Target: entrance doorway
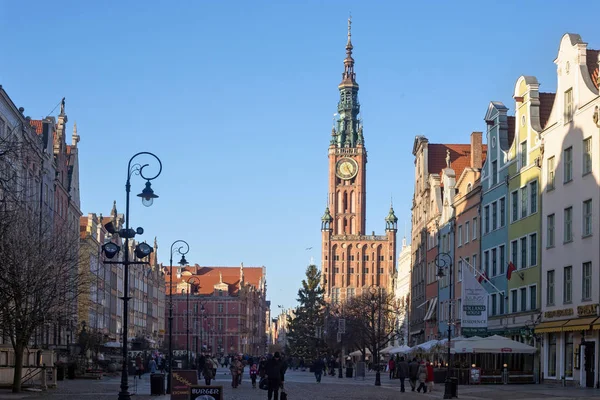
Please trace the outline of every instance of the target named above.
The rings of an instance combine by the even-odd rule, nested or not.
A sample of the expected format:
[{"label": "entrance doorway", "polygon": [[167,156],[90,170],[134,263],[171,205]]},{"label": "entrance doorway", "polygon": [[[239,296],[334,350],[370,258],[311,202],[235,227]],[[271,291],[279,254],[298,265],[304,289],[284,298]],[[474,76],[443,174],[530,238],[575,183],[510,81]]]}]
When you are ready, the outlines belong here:
[{"label": "entrance doorway", "polygon": [[595,342],[585,342],[585,365],[584,365],[586,376],[586,387],[590,388],[594,388],[595,374]]}]

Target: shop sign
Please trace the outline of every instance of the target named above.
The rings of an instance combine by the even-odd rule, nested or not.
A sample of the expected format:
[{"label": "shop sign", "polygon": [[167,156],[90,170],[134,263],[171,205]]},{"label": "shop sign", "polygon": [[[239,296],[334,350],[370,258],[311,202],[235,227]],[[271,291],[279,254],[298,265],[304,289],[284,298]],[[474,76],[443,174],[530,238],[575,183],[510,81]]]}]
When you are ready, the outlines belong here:
[{"label": "shop sign", "polygon": [[461,287],[462,304],[461,317],[461,329],[464,334],[472,334],[477,331],[487,331],[488,323],[488,295],[487,291],[475,278],[472,274],[468,273],[463,274],[463,281]]},{"label": "shop sign", "polygon": [[224,400],[223,386],[190,386],[189,399],[191,400]]},{"label": "shop sign", "polygon": [[544,313],[544,317],[547,318],[556,318],[560,317],[571,316],[574,314],[574,310],[572,308],[568,308],[566,309],[562,309],[547,311]]},{"label": "shop sign", "polygon": [[579,316],[597,316],[597,310],[598,304],[591,304],[587,305],[582,305],[577,307],[577,311]]},{"label": "shop sign", "polygon": [[172,372],[171,383],[171,400],[189,400],[190,389],[189,388],[193,386],[198,384],[198,380],[197,371],[193,370],[175,370]]},{"label": "shop sign", "polygon": [[480,384],[481,370],[480,368],[474,368],[474,367],[470,369],[470,383],[473,384]]}]

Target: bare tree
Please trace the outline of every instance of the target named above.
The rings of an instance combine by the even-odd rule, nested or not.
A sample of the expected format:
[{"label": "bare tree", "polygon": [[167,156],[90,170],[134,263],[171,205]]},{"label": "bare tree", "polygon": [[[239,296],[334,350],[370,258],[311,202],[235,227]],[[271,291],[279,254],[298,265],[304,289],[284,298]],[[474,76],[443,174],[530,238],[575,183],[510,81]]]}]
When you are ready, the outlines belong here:
[{"label": "bare tree", "polygon": [[78,249],[78,230],[62,222],[52,221],[42,217],[30,203],[24,202],[14,204],[9,211],[0,210],[0,277],[0,335],[9,338],[15,353],[15,368],[12,391],[20,393],[23,364],[23,356],[36,330],[49,322],[58,322],[68,314],[74,318],[76,313],[76,301],[86,284],[87,275],[81,272],[86,268],[80,268]]},{"label": "bare tree", "polygon": [[[368,293],[364,293],[349,300],[344,308],[344,314],[346,318],[346,329],[348,333],[348,339],[353,341],[353,346],[359,349],[364,353],[369,350],[374,357],[378,357],[380,351],[386,347],[389,343],[397,334],[396,325],[398,309],[398,303],[392,293],[387,293],[379,288],[374,288]],[[375,358],[374,360],[377,364],[379,360]]]}]

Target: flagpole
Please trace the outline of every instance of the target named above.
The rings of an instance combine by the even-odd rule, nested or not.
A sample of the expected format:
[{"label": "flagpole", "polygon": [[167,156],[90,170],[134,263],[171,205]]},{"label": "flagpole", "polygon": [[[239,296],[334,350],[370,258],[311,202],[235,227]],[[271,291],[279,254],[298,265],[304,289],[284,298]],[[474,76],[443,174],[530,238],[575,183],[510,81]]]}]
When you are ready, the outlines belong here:
[{"label": "flagpole", "polygon": [[488,279],[486,275],[479,271],[461,256],[460,260],[464,263],[477,274],[483,278],[488,284],[498,292],[500,293],[504,292],[497,287]]}]

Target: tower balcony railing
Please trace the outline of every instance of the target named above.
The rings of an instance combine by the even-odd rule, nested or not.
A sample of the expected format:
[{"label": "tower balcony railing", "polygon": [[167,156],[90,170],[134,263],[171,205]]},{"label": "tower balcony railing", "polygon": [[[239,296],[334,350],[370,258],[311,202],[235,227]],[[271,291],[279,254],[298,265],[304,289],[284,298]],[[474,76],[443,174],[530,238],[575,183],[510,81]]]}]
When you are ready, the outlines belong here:
[{"label": "tower balcony railing", "polygon": [[347,240],[353,240],[376,241],[387,241],[388,237],[384,235],[332,235],[331,240],[333,241],[338,240],[342,241]]}]

